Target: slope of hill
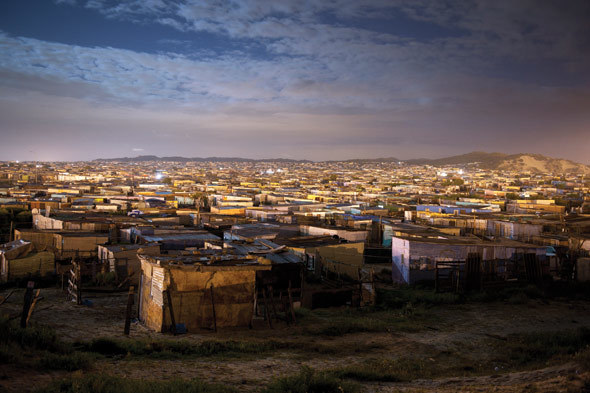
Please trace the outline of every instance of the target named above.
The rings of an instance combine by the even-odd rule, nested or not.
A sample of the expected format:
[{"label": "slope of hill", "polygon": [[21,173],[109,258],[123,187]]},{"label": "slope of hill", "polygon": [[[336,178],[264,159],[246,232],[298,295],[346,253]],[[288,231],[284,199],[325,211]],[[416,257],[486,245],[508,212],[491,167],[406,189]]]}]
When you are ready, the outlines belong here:
[{"label": "slope of hill", "polygon": [[590,167],[586,165],[563,159],[551,158],[535,154],[522,154],[515,156],[510,156],[501,161],[501,162],[496,168],[500,170],[508,170],[525,171],[545,173],[575,173],[590,174]]},{"label": "slope of hill", "polygon": [[516,170],[522,172],[557,173],[577,173],[590,174],[590,166],[563,159],[552,158],[537,154],[520,153],[511,155],[502,153],[470,152],[472,153],[438,159],[415,159],[404,161],[408,164],[415,165],[431,165],[435,166],[458,165],[473,163],[477,163],[479,167],[486,169],[509,170]]}]

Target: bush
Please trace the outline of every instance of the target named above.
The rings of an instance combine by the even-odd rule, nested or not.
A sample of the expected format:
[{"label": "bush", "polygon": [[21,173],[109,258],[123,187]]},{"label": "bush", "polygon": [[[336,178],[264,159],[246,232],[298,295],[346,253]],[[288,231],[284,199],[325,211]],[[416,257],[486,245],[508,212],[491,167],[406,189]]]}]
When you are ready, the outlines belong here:
[{"label": "bush", "polygon": [[272,382],[261,392],[266,393],[352,393],[360,391],[360,387],[356,384],[344,381],[330,374],[322,372],[317,372],[308,367],[303,367],[299,374],[292,376],[284,377],[276,379]]}]

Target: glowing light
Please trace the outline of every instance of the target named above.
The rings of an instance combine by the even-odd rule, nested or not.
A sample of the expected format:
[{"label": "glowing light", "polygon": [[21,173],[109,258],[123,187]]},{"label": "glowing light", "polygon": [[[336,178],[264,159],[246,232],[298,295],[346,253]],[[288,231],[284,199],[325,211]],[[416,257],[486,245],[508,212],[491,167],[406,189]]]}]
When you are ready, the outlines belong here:
[{"label": "glowing light", "polygon": [[458,174],[462,175],[464,172],[461,168],[458,172]]},{"label": "glowing light", "polygon": [[161,173],[157,173],[155,176],[156,180],[161,180],[163,176]]}]

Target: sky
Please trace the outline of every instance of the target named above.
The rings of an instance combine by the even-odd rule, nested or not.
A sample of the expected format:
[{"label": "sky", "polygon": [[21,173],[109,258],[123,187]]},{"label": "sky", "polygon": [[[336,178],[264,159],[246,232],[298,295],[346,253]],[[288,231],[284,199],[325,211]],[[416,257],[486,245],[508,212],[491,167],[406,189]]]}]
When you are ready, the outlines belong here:
[{"label": "sky", "polygon": [[437,158],[474,151],[527,152],[570,159],[590,165],[590,1],[586,0],[274,0],[270,1],[66,0],[4,0],[0,2],[0,160],[83,160],[144,155],[199,157],[221,156],[326,160],[385,157],[410,158]]}]

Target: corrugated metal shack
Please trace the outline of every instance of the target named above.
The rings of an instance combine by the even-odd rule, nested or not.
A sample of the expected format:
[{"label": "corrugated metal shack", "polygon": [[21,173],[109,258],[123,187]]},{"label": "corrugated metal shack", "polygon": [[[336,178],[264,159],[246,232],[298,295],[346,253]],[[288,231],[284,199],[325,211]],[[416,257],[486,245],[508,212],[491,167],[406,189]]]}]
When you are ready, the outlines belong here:
[{"label": "corrugated metal shack", "polygon": [[196,255],[164,256],[139,255],[142,271],[139,298],[139,318],[148,328],[158,332],[168,331],[172,325],[183,324],[189,331],[204,328],[247,326],[251,324],[254,308],[256,272],[260,270],[271,270],[271,265],[264,259],[256,259],[252,257],[238,259],[234,256],[209,257]]},{"label": "corrugated metal shack", "polygon": [[139,283],[141,274],[141,264],[136,252],[141,249],[141,254],[152,255],[156,255],[160,254],[160,244],[156,243],[148,243],[144,244],[130,244],[98,245],[98,258],[100,263],[104,265],[109,272],[114,272],[118,281],[122,281],[128,278],[129,284],[136,285]]}]

